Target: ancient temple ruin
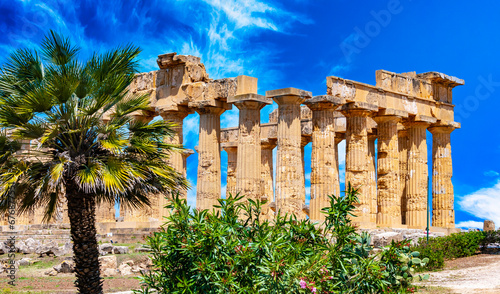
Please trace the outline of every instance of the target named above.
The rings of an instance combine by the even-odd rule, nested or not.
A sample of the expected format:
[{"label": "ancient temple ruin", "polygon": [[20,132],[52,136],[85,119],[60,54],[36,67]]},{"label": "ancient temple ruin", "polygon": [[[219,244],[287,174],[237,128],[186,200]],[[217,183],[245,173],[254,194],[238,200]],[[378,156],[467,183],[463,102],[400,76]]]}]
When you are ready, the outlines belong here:
[{"label": "ancient temple ruin", "polygon": [[[345,182],[360,190],[360,203],[356,205],[355,223],[361,227],[392,227],[425,228],[427,223],[428,168],[426,130],[432,132],[432,226],[442,228],[454,228],[454,200],[450,133],[461,125],[453,120],[452,88],[464,84],[463,80],[437,72],[418,73],[412,72],[399,74],[381,70],[376,71],[376,86],[331,76],[326,78],[326,94],[312,97],[311,92],[294,88],[267,90],[265,96],[257,94],[257,78],[244,76],[214,80],[210,79],[200,58],[171,53],[158,56],[159,70],[139,74],[131,86],[132,92],[150,94],[152,107],[149,113],[138,114],[137,118],[147,121],[159,116],[176,124],[176,134],[168,143],[183,144],[183,120],[189,115],[200,115],[198,155],[197,192],[196,205],[198,209],[211,209],[221,196],[221,150],[227,151],[227,193],[240,193],[250,199],[266,200],[262,213],[265,218],[272,219],[276,212],[293,213],[299,217],[322,221],[321,209],[329,204],[327,195],[340,193],[338,145],[342,140],[346,140]],[[115,210],[112,204],[102,204],[96,214],[100,230],[105,231],[111,228],[157,227],[167,213],[162,195],[154,195],[152,208],[137,209],[121,208],[119,222],[115,222]],[[304,160],[304,147],[312,141],[311,170],[311,201],[306,207]],[[239,109],[239,127],[220,129],[220,115],[234,106]],[[169,163],[179,171],[186,175],[186,158],[196,152],[186,150],[182,153],[173,153]],[[275,102],[279,108],[270,115],[269,123],[261,123],[261,108]],[[33,224],[41,221],[36,212],[32,217],[23,218],[21,224]],[[273,148],[277,148],[276,166],[273,166]]]}]

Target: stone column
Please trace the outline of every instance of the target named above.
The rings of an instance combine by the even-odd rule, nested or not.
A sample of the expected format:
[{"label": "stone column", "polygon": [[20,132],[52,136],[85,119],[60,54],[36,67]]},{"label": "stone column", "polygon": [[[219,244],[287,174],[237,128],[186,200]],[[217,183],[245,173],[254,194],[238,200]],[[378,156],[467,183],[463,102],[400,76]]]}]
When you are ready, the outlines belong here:
[{"label": "stone column", "polygon": [[261,149],[260,126],[260,111],[264,106],[272,103],[272,100],[261,95],[250,93],[237,95],[228,99],[228,103],[233,103],[239,110],[239,119],[238,148],[237,157],[238,167],[236,173],[236,191],[240,193],[248,199],[257,200],[261,198],[263,191],[261,172]]},{"label": "stone column", "polygon": [[406,224],[407,190],[408,170],[408,163],[407,165],[408,157],[408,151],[409,143],[407,130],[403,129],[398,131],[398,139],[399,161],[399,171],[400,189],[399,196],[401,203],[401,207],[400,205],[402,223],[403,225],[407,225]]},{"label": "stone column", "polygon": [[[174,124],[173,125],[174,136],[166,138],[165,143],[178,146],[183,148],[183,122],[184,118],[191,114],[195,112],[187,107],[180,106],[176,106],[174,110],[164,110],[160,112],[160,114],[164,121]],[[181,174],[186,175],[186,167],[185,163],[184,152],[172,152],[169,159],[169,163],[175,170]],[[179,191],[182,196],[186,198],[186,192],[184,189],[183,191]]]},{"label": "stone column", "polygon": [[349,103],[342,106],[342,112],[346,118],[346,190],[349,182],[354,189],[358,189],[359,195],[359,203],[355,204],[356,208],[354,212],[356,216],[353,220],[356,225],[363,226],[369,226],[370,222],[370,198],[368,160],[369,153],[368,148],[368,136],[367,132],[368,122],[368,118],[371,114],[372,109],[377,111],[377,107],[363,108],[359,107],[353,103]]},{"label": "stone column", "polygon": [[272,220],[274,217],[274,212],[270,209],[270,205],[274,200],[273,170],[273,150],[276,146],[276,139],[266,139],[261,140],[261,145],[262,149],[261,154],[261,170],[262,186],[264,187],[262,200],[267,201],[263,205],[261,214],[263,219]]},{"label": "stone column", "polygon": [[[166,137],[164,142],[179,147],[183,147],[183,120],[190,114],[194,113],[194,111],[185,106],[175,105],[176,106],[166,107],[160,110],[160,115],[163,119],[165,121],[173,124],[172,129],[174,133],[172,137]],[[170,156],[167,163],[179,173],[186,177],[186,158],[190,155],[188,150],[183,150],[179,152],[174,151],[170,153]],[[164,197],[169,197],[172,195],[158,195],[157,204],[156,202],[158,214],[157,218],[161,221],[170,214],[169,209],[165,208],[170,202]],[[186,199],[187,195],[187,191],[184,189],[178,190],[180,198]]]},{"label": "stone column", "polygon": [[455,227],[454,205],[454,191],[451,178],[453,173],[452,165],[450,137],[451,133],[456,127],[454,126],[435,126],[428,129],[433,134],[433,159],[432,198],[433,196],[432,205],[433,210],[432,219],[432,225],[436,227],[453,228]]},{"label": "stone column", "polygon": [[427,145],[426,140],[426,128],[430,125],[428,122],[418,121],[406,122],[409,140],[408,161],[407,203],[406,214],[406,224],[411,227],[426,227],[428,187]]},{"label": "stone column", "polygon": [[368,177],[367,188],[368,194],[367,198],[369,199],[370,211],[370,223],[375,225],[377,218],[377,213],[378,209],[377,202],[377,186],[376,157],[376,151],[375,142],[377,138],[377,133],[373,133],[368,135],[368,155],[367,159]]},{"label": "stone column", "polygon": [[332,96],[318,96],[308,100],[305,104],[312,110],[312,143],[311,166],[311,200],[309,206],[310,213],[309,217],[313,220],[325,220],[325,214],[321,212],[322,208],[329,206],[329,200],[328,196],[334,194],[339,190],[338,157],[336,152],[335,127],[334,111],[342,102],[340,99]]},{"label": "stone column", "polygon": [[216,100],[206,100],[201,102],[189,103],[190,107],[194,107],[196,111],[200,116],[200,121],[199,142],[198,151],[199,155],[198,159],[197,192],[197,209],[203,210],[205,209],[212,210],[213,206],[219,204],[218,200],[221,195],[221,173],[220,150],[220,115],[226,110],[230,108],[226,103]]},{"label": "stone column", "polygon": [[377,173],[377,205],[378,209],[377,216],[377,226],[384,227],[391,227],[394,225],[401,225],[401,202],[400,191],[399,168],[399,157],[398,136],[397,127],[400,117],[391,115],[382,115],[374,118],[378,125],[377,129],[378,133],[378,150]]},{"label": "stone column", "polygon": [[300,104],[313,95],[309,92],[293,88],[288,88],[265,92],[267,96],[272,98],[279,105],[279,110],[277,140],[278,149],[277,154],[276,193],[276,204],[277,210],[281,210],[281,214],[294,214],[300,219],[307,217],[303,211],[305,203],[304,185],[301,152],[301,126],[300,115],[301,113]]},{"label": "stone column", "polygon": [[236,186],[237,163],[237,146],[231,145],[224,145],[224,143],[223,142],[222,148],[226,151],[228,158],[227,170],[226,189],[226,198],[232,195],[233,197],[237,195]]}]

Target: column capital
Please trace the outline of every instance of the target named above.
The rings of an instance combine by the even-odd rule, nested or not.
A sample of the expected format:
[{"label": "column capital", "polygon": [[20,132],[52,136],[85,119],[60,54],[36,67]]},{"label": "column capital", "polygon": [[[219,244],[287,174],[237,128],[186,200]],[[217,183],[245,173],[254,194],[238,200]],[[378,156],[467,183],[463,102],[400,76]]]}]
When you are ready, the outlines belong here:
[{"label": "column capital", "polygon": [[195,153],[194,150],[190,149],[183,149],[182,154],[183,158],[186,159],[190,156]]},{"label": "column capital", "polygon": [[274,149],[277,145],[277,139],[266,138],[262,138],[261,141],[262,150],[263,149]]},{"label": "column capital", "polygon": [[279,105],[290,104],[299,104],[303,103],[306,99],[310,99],[312,97],[312,93],[307,91],[295,88],[285,88],[281,89],[266,91],[266,97],[271,98]]},{"label": "column capital", "polygon": [[363,102],[349,102],[351,103],[344,104],[341,108],[340,110],[343,115],[347,117],[370,117],[374,115],[378,110],[378,106],[369,103]]},{"label": "column capital", "polygon": [[238,147],[237,143],[233,142],[225,142],[220,144],[222,149],[226,151],[228,153],[232,152],[236,152]]},{"label": "column capital", "polygon": [[233,104],[239,109],[255,109],[259,110],[263,108],[263,107],[267,105],[272,104],[272,99],[266,97],[262,95],[260,95],[253,93],[248,93],[246,94],[242,94],[234,96],[228,98],[227,103],[229,103]]},{"label": "column capital", "polygon": [[199,114],[214,114],[221,115],[224,111],[229,110],[233,107],[229,104],[223,101],[219,100],[202,100],[200,101],[190,102],[188,105],[193,108]]},{"label": "column capital", "polygon": [[323,110],[327,110],[331,109],[332,111],[336,109],[338,107],[344,104],[345,104],[345,99],[342,98],[329,95],[322,95],[318,96],[314,96],[313,98],[308,99],[303,103],[313,111]]},{"label": "column capital", "polygon": [[431,124],[431,122],[425,121],[408,120],[402,121],[405,128],[415,127],[419,128],[423,128],[427,129]]},{"label": "column capital", "polygon": [[195,113],[193,109],[186,106],[178,105],[174,106],[176,107],[161,108],[157,108],[157,113],[165,120],[171,120],[175,118],[178,119],[183,119],[190,114],[191,114]]},{"label": "column capital", "polygon": [[135,112],[130,115],[134,118],[134,119],[145,123],[149,123],[154,117],[154,114],[150,113],[141,113]]},{"label": "column capital", "polygon": [[460,124],[455,122],[451,122],[453,123],[443,124],[439,123],[435,124],[432,124],[428,129],[432,134],[443,133],[450,133],[456,129],[460,128]]},{"label": "column capital", "polygon": [[402,118],[401,116],[393,115],[378,115],[373,117],[373,120],[378,124],[386,122],[392,122],[396,123],[400,122]]}]

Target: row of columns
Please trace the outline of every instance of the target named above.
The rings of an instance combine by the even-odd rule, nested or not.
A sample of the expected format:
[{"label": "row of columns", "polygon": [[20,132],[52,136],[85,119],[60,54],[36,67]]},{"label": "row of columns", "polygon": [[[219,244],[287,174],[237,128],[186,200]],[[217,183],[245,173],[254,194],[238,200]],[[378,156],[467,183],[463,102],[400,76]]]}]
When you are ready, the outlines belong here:
[{"label": "row of columns", "polygon": [[[335,134],[334,111],[340,110],[346,118],[346,182],[359,189],[361,198],[355,209],[355,222],[362,226],[373,224],[384,227],[404,224],[416,227],[426,226],[427,212],[427,155],[426,132],[427,128],[433,135],[433,225],[440,227],[453,227],[454,223],[450,133],[454,128],[450,126],[441,126],[425,121],[412,121],[407,118],[407,114],[378,112],[378,108],[367,104],[347,103],[342,99],[331,96],[318,96],[313,98],[310,92],[292,88],[266,92],[268,98],[255,94],[239,94],[227,101],[240,109],[238,142],[236,146],[222,145],[228,156],[227,195],[240,193],[250,199],[268,200],[261,213],[271,219],[270,202],[275,198],[275,206],[282,214],[293,213],[300,218],[306,218],[303,148],[306,142],[301,135],[300,109],[302,103],[312,110],[311,197],[308,214],[311,219],[320,220],[324,219],[321,209],[329,205],[327,196],[332,194],[339,195],[340,184],[338,164],[338,143],[343,139],[341,134]],[[217,101],[203,101],[189,104],[190,108],[161,112],[162,118],[176,124],[175,135],[168,143],[182,145],[182,120],[194,110],[200,115],[200,125],[198,153],[197,209],[211,209],[218,204],[221,189],[220,134],[220,115],[231,106],[226,103]],[[266,105],[271,103],[271,99],[278,104],[279,111],[277,134],[277,140],[260,140],[260,110]],[[170,159],[171,166],[185,174],[186,168],[186,154],[174,153]],[[273,167],[272,150],[277,147],[275,196],[273,192]],[[111,207],[103,206],[101,220],[111,219]],[[368,121],[372,116],[378,125],[376,135],[368,127]],[[164,207],[163,197],[159,197],[157,207]],[[160,211],[159,215],[167,215],[167,211]],[[397,130],[402,122],[405,129]],[[374,145],[378,138],[377,153]]]}]

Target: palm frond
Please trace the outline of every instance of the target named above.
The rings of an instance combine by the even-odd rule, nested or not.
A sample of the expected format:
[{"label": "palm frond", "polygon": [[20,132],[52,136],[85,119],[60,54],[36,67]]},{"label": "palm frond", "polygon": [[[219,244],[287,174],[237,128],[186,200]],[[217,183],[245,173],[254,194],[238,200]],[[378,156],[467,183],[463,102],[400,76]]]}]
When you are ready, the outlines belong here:
[{"label": "palm frond", "polygon": [[57,33],[51,30],[49,34],[44,37],[46,38],[42,41],[41,46],[42,54],[45,60],[49,61],[49,62],[59,66],[65,65],[70,62],[72,62],[80,50],[80,48],[73,46],[68,38],[64,38]]}]

